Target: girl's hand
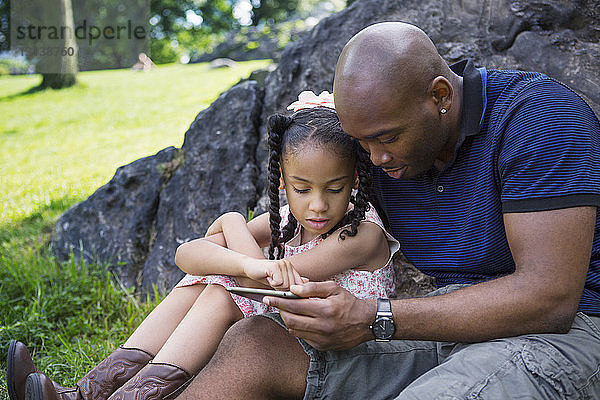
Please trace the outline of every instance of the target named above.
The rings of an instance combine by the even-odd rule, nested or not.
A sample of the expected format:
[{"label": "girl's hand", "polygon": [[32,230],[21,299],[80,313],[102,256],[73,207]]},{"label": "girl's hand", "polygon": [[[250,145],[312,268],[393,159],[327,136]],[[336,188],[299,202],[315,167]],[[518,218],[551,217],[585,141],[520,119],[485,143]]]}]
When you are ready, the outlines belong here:
[{"label": "girl's hand", "polygon": [[268,260],[273,263],[274,269],[270,270],[272,271],[271,275],[267,277],[267,281],[272,288],[279,290],[288,290],[291,285],[308,282],[308,279],[301,277],[299,273],[295,269],[290,261],[286,259],[279,260]]},{"label": "girl's hand", "polygon": [[293,267],[292,263],[288,260],[268,260],[250,259],[244,265],[244,272],[247,277],[259,282],[266,284],[278,290],[287,290],[291,284],[302,284],[309,280],[305,278],[302,278],[299,274]]},{"label": "girl's hand", "polygon": [[223,232],[222,223],[222,219],[224,215],[222,215],[215,220],[213,222],[208,228],[206,232],[205,237],[207,237],[218,233],[222,233]]}]

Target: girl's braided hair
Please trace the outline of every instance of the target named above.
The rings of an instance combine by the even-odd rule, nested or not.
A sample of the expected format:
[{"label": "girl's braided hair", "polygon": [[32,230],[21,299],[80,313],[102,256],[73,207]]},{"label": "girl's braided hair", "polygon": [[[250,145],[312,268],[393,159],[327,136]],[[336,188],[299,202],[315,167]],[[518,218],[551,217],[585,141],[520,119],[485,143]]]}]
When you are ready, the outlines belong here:
[{"label": "girl's braided hair", "polygon": [[288,154],[293,154],[301,150],[306,143],[317,148],[326,148],[331,149],[342,159],[347,159],[354,163],[359,182],[356,196],[350,199],[354,206],[339,223],[322,237],[325,237],[341,227],[349,225],[340,232],[339,239],[344,240],[346,236],[355,236],[359,225],[363,219],[367,210],[371,184],[369,159],[367,153],[362,150],[356,140],[344,133],[340,124],[335,110],[327,107],[303,108],[290,116],[279,114],[272,115],[268,120],[268,137],[269,157],[268,170],[269,186],[268,190],[271,237],[269,252],[269,259],[279,259],[283,257],[283,244],[292,238],[297,226],[297,219],[289,212],[289,222],[280,230],[281,219],[280,212],[279,191],[282,159]]}]

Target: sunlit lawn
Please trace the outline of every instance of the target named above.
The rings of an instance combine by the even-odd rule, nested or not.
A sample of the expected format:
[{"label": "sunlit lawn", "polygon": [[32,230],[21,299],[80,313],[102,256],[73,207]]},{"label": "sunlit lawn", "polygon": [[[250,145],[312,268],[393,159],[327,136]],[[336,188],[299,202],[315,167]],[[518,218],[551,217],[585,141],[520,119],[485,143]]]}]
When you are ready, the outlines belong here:
[{"label": "sunlit lawn", "polygon": [[244,62],[231,69],[219,69],[209,70],[206,64],[163,66],[149,72],[139,72],[128,70],[85,72],[78,75],[79,86],[59,91],[48,91],[19,95],[39,83],[39,76],[0,77],[0,223],[8,222],[28,215],[38,208],[64,196],[84,197],[109,180],[116,168],[143,156],[150,155],[169,145],[181,146],[184,133],[198,112],[207,106],[223,91],[255,69],[265,66],[265,61]]}]

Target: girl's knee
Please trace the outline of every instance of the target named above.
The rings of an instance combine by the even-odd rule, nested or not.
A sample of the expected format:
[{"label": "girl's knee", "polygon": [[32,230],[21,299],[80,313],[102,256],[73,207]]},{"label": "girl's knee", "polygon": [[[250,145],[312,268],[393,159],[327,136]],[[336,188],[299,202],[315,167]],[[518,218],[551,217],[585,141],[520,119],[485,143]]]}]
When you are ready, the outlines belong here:
[{"label": "girl's knee", "polygon": [[229,218],[234,219],[240,222],[246,223],[246,218],[241,213],[234,211],[230,211],[232,212],[228,212],[224,215],[227,216]]},{"label": "girl's knee", "polygon": [[229,317],[231,324],[244,317],[239,308],[236,304],[231,295],[223,286],[209,283],[203,291],[201,295],[196,302],[199,307],[209,307],[220,312]]},{"label": "girl's knee", "polygon": [[192,284],[194,285],[183,286],[174,288],[168,293],[167,297],[188,298],[197,298],[202,292],[206,285],[202,284]]}]

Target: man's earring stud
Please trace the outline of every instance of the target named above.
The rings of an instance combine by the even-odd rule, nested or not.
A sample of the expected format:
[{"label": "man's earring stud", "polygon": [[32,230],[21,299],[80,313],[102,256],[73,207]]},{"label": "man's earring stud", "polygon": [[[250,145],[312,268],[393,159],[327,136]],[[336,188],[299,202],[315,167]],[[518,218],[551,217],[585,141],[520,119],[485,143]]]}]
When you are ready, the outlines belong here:
[{"label": "man's earring stud", "polygon": [[440,114],[445,114],[447,113],[447,109],[443,108],[440,109]]}]

